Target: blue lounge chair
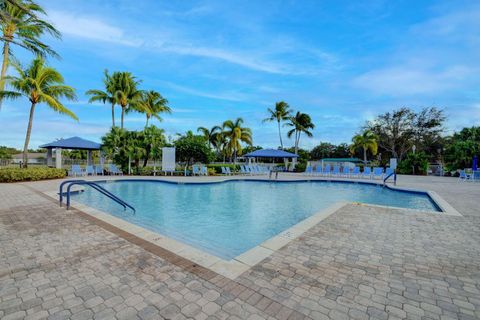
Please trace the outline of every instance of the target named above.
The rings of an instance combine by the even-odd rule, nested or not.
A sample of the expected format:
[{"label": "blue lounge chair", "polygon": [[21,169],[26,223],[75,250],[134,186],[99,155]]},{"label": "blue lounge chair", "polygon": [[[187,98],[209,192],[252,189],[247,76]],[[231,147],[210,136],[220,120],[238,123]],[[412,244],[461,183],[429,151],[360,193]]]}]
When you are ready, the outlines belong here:
[{"label": "blue lounge chair", "polygon": [[350,177],[350,167],[346,166],[344,166],[342,171],[342,175],[345,177]]},{"label": "blue lounge chair", "polygon": [[339,166],[335,166],[333,167],[332,176],[340,176],[340,168]]},{"label": "blue lounge chair", "polygon": [[467,173],[466,172],[465,170],[461,170],[457,182],[463,182],[461,181],[465,182],[464,181],[472,180],[472,175]]},{"label": "blue lounge chair", "polygon": [[198,175],[200,175],[200,169],[198,165],[192,165],[192,174],[193,176]]},{"label": "blue lounge chair", "polygon": [[387,169],[386,167],[384,178],[385,176],[385,178],[394,173],[394,170],[392,168],[388,167]]},{"label": "blue lounge chair", "polygon": [[357,166],[356,165],[353,169],[352,174],[351,172],[351,177],[357,177],[357,178],[359,177],[361,173],[360,172],[360,168]]},{"label": "blue lounge chair", "polygon": [[200,174],[206,176],[208,176],[208,170],[206,166],[202,166],[201,169]]},{"label": "blue lounge chair", "polygon": [[70,171],[71,175],[72,176],[76,177],[79,176],[83,176],[84,174],[83,170],[81,169],[80,165],[72,165],[71,172]]},{"label": "blue lounge chair", "polygon": [[323,176],[330,176],[331,172],[331,167],[330,165],[326,165],[323,171]]},{"label": "blue lounge chair", "polygon": [[367,178],[371,179],[372,177],[371,167],[364,167],[364,172],[363,170],[362,176],[363,178]]},{"label": "blue lounge chair", "polygon": [[109,169],[110,174],[115,175],[123,175],[123,172],[114,164],[110,164]]},{"label": "blue lounge chair", "polygon": [[98,175],[104,175],[104,171],[103,166],[95,166],[95,174]]},{"label": "blue lounge chair", "polygon": [[304,175],[312,175],[313,171],[312,167],[310,165],[308,166],[307,166],[304,172]]},{"label": "blue lounge chair", "polygon": [[228,175],[232,175],[232,173],[230,167],[225,167],[226,174]]},{"label": "blue lounge chair", "polygon": [[85,174],[88,176],[89,175],[93,175],[91,176],[95,175],[95,170],[93,165],[87,165],[85,170]]},{"label": "blue lounge chair", "polygon": [[318,167],[317,165],[314,173],[316,175],[320,175],[318,176],[322,175],[323,171],[322,173],[322,168],[319,164]]},{"label": "blue lounge chair", "polygon": [[225,175],[228,174],[226,172],[226,168],[222,166],[221,169],[221,173]]},{"label": "blue lounge chair", "polygon": [[378,178],[382,179],[383,178],[383,174],[384,174],[383,168],[379,167],[375,167],[373,170],[373,179]]}]

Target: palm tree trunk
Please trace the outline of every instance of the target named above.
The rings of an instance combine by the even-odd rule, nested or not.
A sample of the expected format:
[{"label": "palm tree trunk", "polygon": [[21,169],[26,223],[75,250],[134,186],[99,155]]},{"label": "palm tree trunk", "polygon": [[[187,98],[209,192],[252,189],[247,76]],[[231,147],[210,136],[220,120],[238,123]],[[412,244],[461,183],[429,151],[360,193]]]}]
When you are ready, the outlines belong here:
[{"label": "palm tree trunk", "polygon": [[300,135],[298,131],[296,131],[295,134],[295,154],[298,155],[298,147]]},{"label": "palm tree trunk", "polygon": [[146,123],[145,128],[148,127],[149,118],[147,114],[146,119]]},{"label": "palm tree trunk", "polygon": [[363,147],[364,159],[364,165],[368,164],[367,163],[367,148]]},{"label": "palm tree trunk", "polygon": [[114,106],[115,108],[115,103],[112,103],[112,127],[115,127],[115,113]]},{"label": "palm tree trunk", "polygon": [[124,121],[125,107],[122,106],[121,119],[121,129],[125,128],[124,127]]},{"label": "palm tree trunk", "polygon": [[282,151],[283,149],[283,143],[281,134],[281,130],[280,121],[278,121],[278,127],[280,142]]},{"label": "palm tree trunk", "polygon": [[27,168],[28,164],[28,147],[30,139],[31,132],[33,120],[35,105],[35,103],[32,103],[31,106],[28,125],[27,130],[24,147],[23,152],[23,167],[26,168]]},{"label": "palm tree trunk", "polygon": [[[9,57],[9,43],[7,40],[4,44],[3,53],[3,59],[1,72],[0,79],[3,80],[6,74],[7,69],[8,65]],[[5,87],[5,84],[2,80],[0,83],[0,91],[3,91]],[[0,109],[1,111],[2,104],[2,100],[0,97]]]}]

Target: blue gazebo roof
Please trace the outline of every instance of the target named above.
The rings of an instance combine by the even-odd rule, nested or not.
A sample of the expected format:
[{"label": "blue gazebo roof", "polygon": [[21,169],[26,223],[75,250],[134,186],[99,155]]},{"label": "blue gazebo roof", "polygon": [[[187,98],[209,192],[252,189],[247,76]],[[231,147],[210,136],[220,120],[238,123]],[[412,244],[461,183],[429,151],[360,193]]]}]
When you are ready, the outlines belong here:
[{"label": "blue gazebo roof", "polygon": [[91,150],[98,150],[101,148],[101,144],[88,140],[83,139],[79,137],[70,137],[72,138],[62,139],[47,144],[41,145],[40,148],[59,148],[70,149]]},{"label": "blue gazebo roof", "polygon": [[295,158],[299,157],[298,155],[288,152],[282,150],[270,149],[260,149],[262,150],[257,150],[247,154],[243,156],[249,158]]}]

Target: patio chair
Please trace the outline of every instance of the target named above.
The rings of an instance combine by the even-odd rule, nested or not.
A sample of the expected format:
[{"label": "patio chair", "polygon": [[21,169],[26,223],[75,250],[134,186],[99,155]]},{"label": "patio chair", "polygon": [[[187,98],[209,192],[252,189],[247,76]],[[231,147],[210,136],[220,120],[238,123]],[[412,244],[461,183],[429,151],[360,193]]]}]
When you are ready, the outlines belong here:
[{"label": "patio chair", "polygon": [[467,173],[466,172],[465,170],[461,170],[457,182],[463,182],[467,181],[472,180],[472,175]]},{"label": "patio chair", "polygon": [[226,168],[222,166],[221,168],[221,172],[224,176],[225,175],[227,174],[226,169]]},{"label": "patio chair", "polygon": [[384,171],[383,173],[383,168],[379,167],[375,167],[373,170],[373,179],[378,178],[382,179],[383,177]]},{"label": "patio chair", "polygon": [[322,173],[322,167],[319,165],[317,165],[315,169],[315,172],[312,174],[316,175],[320,175],[318,176],[322,175],[323,171]]},{"label": "patio chair", "polygon": [[368,178],[370,179],[372,178],[372,174],[371,167],[364,167],[364,170],[361,176],[364,178]]},{"label": "patio chair", "polygon": [[313,173],[312,167],[310,165],[308,166],[307,166],[304,172],[304,175],[312,175]]},{"label": "patio chair", "polygon": [[208,176],[208,170],[206,166],[202,166],[201,169],[200,174],[206,176]]},{"label": "patio chair", "polygon": [[200,175],[200,169],[198,165],[192,165],[192,174],[193,176],[198,175]]},{"label": "patio chair", "polygon": [[355,166],[353,169],[351,174],[350,175],[351,177],[358,178],[360,175],[361,174],[360,169],[358,166]]},{"label": "patio chair", "polygon": [[340,168],[339,166],[335,166],[333,167],[332,176],[340,176]]},{"label": "patio chair", "polygon": [[110,164],[109,169],[109,173],[112,175],[123,175],[123,172],[114,164]]},{"label": "patio chair", "polygon": [[72,165],[71,172],[70,170],[71,176],[77,177],[78,176],[82,176],[84,175],[84,171],[81,169],[80,165]]},{"label": "patio chair", "polygon": [[323,171],[323,174],[321,175],[326,176],[330,176],[331,174],[331,167],[330,165],[326,165]]},{"label": "patio chair", "polygon": [[93,165],[87,165],[85,170],[85,174],[88,176],[89,175],[93,175],[91,176],[95,175],[95,170]]},{"label": "patio chair", "polygon": [[342,175],[345,177],[350,177],[350,167],[346,166],[344,168],[343,166]]},{"label": "patio chair", "polygon": [[98,175],[104,175],[104,170],[103,166],[95,166],[95,174]]},{"label": "patio chair", "polygon": [[226,174],[228,175],[232,175],[232,173],[230,167],[225,167]]}]

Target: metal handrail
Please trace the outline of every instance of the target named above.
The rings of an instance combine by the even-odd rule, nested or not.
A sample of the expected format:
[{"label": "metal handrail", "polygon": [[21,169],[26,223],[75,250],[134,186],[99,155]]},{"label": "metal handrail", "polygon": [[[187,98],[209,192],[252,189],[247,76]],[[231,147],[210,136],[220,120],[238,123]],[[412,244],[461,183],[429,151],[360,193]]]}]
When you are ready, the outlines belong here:
[{"label": "metal handrail", "polygon": [[71,180],[63,182],[60,186],[60,206],[62,205],[63,199],[63,187],[65,184],[69,184],[67,187],[67,201],[66,203],[67,207],[67,211],[70,207],[70,199],[71,187],[74,185],[87,185],[98,191],[109,198],[123,206],[125,211],[128,206],[134,213],[136,212],[135,208],[126,202],[104,188],[94,182],[82,180]]},{"label": "metal handrail", "polygon": [[392,175],[394,178],[394,185],[396,185],[396,178],[397,180],[396,172],[393,172],[391,173],[386,177],[383,179],[383,186],[387,185],[386,184],[386,182]]}]

